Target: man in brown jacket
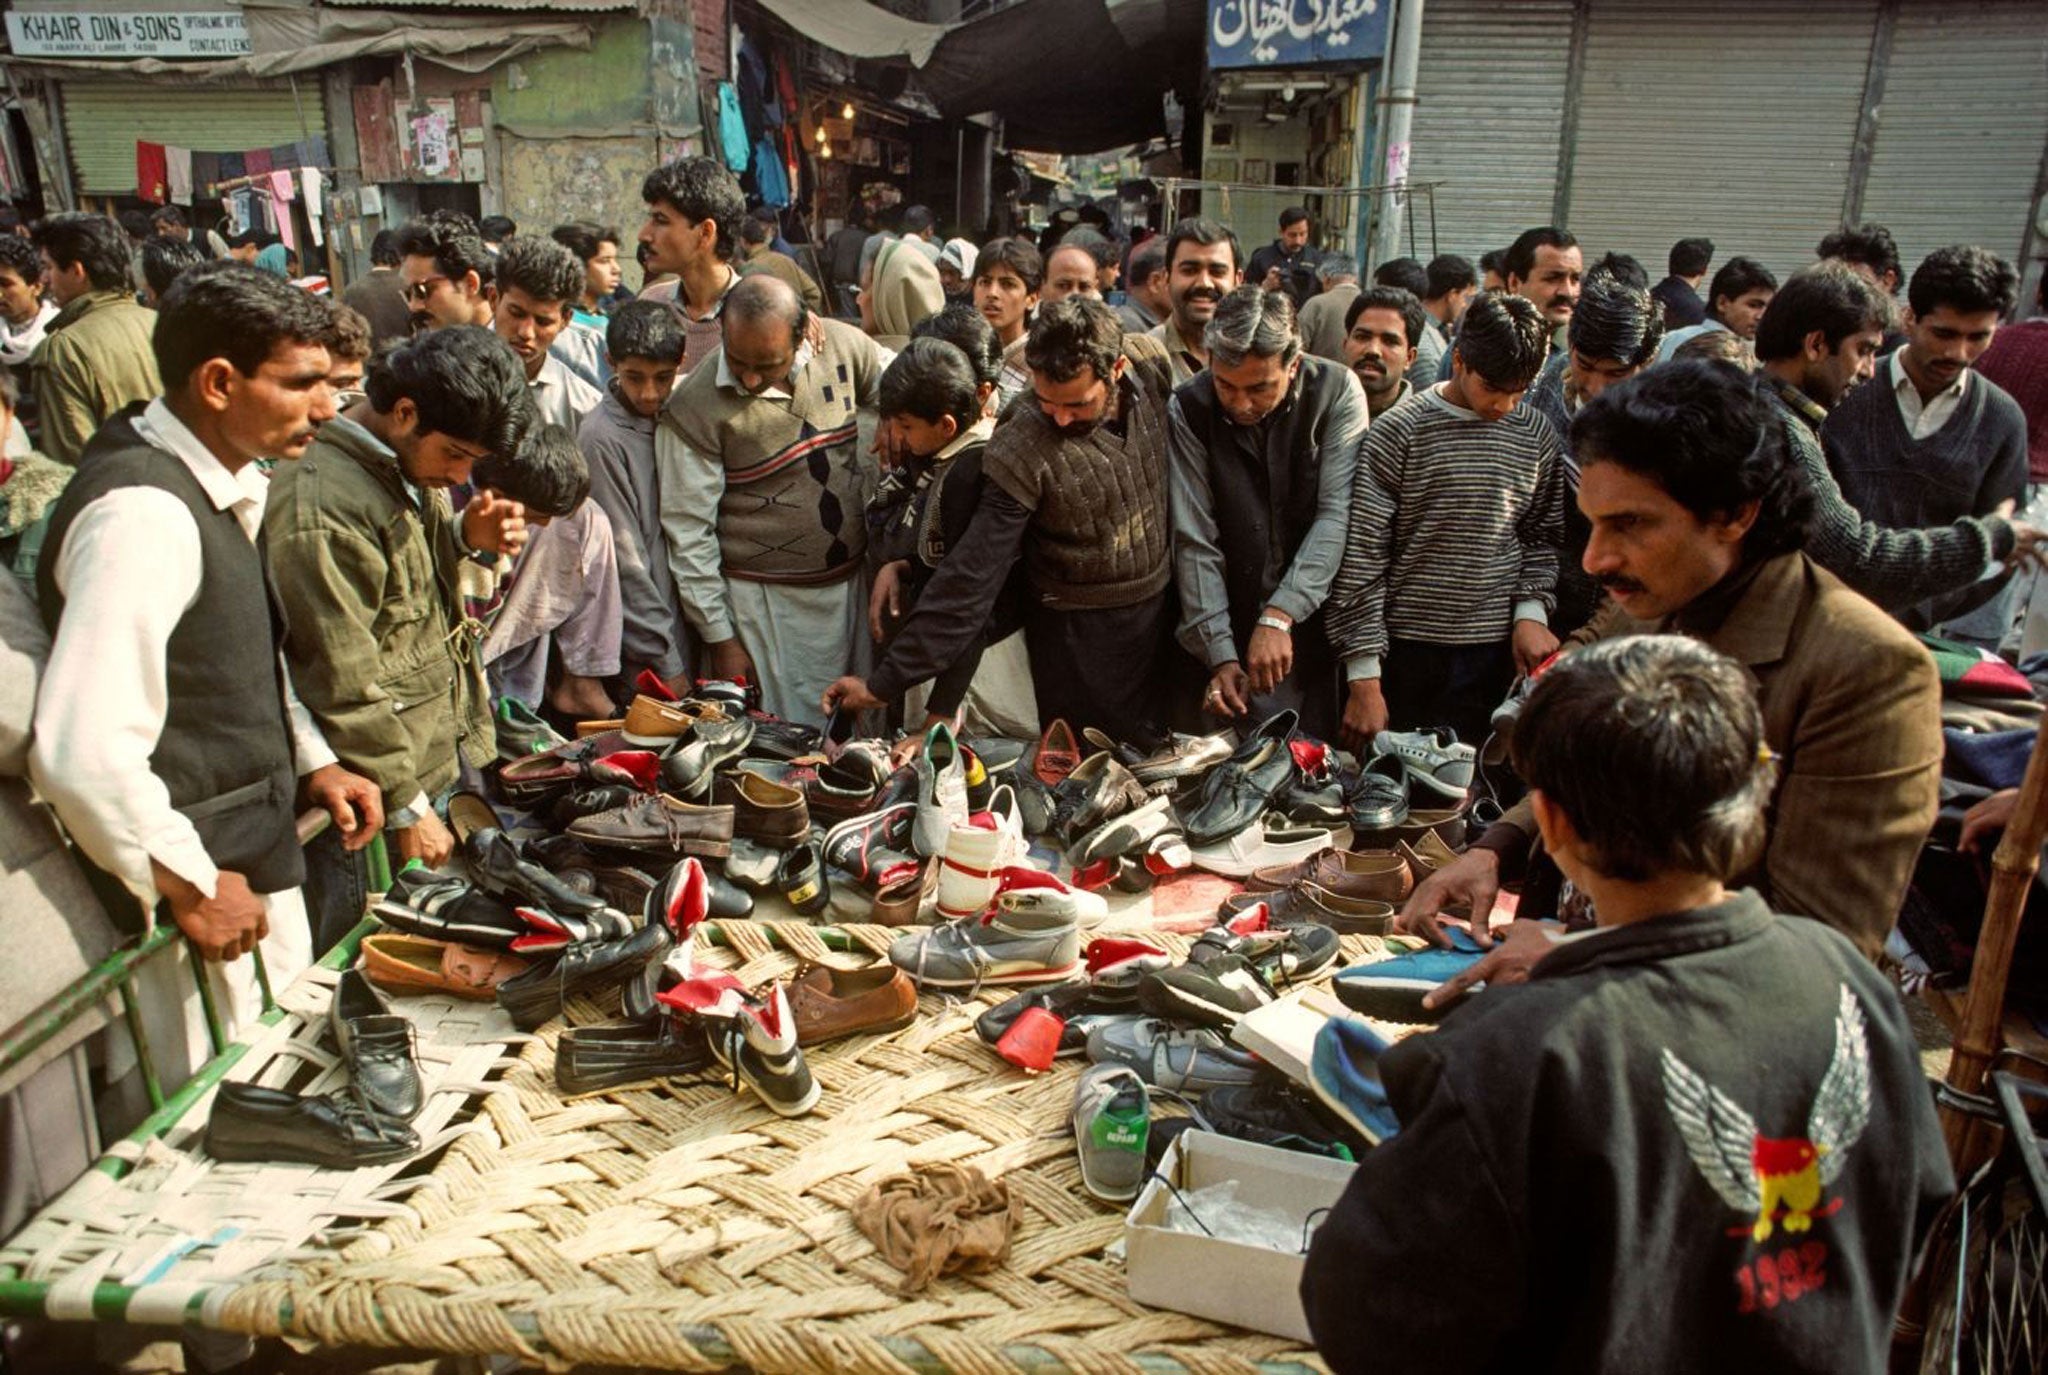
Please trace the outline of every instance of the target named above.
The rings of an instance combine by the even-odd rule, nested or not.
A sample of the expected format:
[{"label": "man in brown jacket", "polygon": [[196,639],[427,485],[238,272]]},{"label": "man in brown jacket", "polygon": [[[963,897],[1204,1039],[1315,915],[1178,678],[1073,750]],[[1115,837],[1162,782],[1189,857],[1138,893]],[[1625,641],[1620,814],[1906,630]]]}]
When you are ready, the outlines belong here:
[{"label": "man in brown jacket", "polygon": [[162,392],[151,343],[156,313],[137,304],[131,287],[128,239],[119,225],[105,216],[64,212],[47,217],[36,225],[33,239],[42,258],[47,296],[60,307],[31,361],[42,451],[58,461],[75,465],[91,437],[108,417],[129,404],[148,401]]},{"label": "man in brown jacket", "polygon": [[[1692,634],[1746,666],[1755,679],[1768,741],[1779,767],[1762,864],[1747,879],[1776,911],[1812,917],[1838,929],[1874,960],[1893,926],[1917,852],[1935,818],[1942,751],[1939,684],[1931,659],[1908,632],[1801,552],[1813,497],[1780,416],[1759,384],[1711,363],[1676,361],[1603,392],[1574,419],[1570,442],[1581,468],[1578,502],[1594,528],[1583,565],[1612,598],[1563,648],[1620,635],[1660,631]],[[1404,932],[1441,940],[1437,915],[1451,906],[1488,913],[1503,879],[1516,877],[1531,857],[1535,833],[1524,803],[1416,890],[1398,924]],[[1516,982],[1548,945],[1537,931],[1511,932],[1505,947],[1453,982]],[[1549,916],[1542,869],[1530,869],[1520,916]],[[1579,902],[1568,888],[1554,906],[1570,921]]]}]

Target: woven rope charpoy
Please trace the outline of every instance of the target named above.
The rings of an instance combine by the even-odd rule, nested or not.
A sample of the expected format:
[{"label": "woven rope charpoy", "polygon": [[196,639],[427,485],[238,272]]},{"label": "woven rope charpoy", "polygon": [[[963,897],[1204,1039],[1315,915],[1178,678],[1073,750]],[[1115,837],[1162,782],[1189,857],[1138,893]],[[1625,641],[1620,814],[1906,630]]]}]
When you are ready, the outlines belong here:
[{"label": "woven rope charpoy", "polygon": [[[1120,1263],[1104,1253],[1123,1236],[1122,1213],[1084,1194],[1068,1122],[1080,1061],[1025,1077],[972,1034],[973,1016],[1012,992],[998,987],[965,1002],[927,994],[918,1021],[894,1034],[849,1038],[806,1052],[825,1097],[811,1116],[781,1119],[716,1072],[563,1100],[553,1085],[557,1020],[526,1039],[505,1029],[501,1038],[515,1054],[424,1176],[390,1181],[369,1225],[252,1267],[205,1297],[206,1325],[260,1335],[287,1334],[336,1345],[409,1348],[452,1354],[510,1353],[559,1370],[578,1363],[643,1369],[873,1372],[906,1375],[920,1366],[983,1375],[1040,1375],[1051,1361],[1090,1374],[1179,1368],[1207,1375],[1324,1367],[1297,1343],[1140,1306],[1129,1299]],[[915,1296],[854,1224],[850,1209],[878,1180],[936,1164],[975,1168],[1008,1188],[1018,1218],[1007,1261],[988,1273],[940,1277]],[[698,960],[759,988],[810,963],[851,969],[881,957],[899,931],[877,926],[842,927],[856,951],[835,950],[807,923],[721,922],[721,945],[697,945]],[[601,1003],[572,995],[565,1021],[580,1026],[618,1015],[615,993]],[[1380,941],[1346,937],[1347,958],[1382,954]],[[1163,933],[1152,938],[1183,956],[1189,940]],[[422,1054],[434,1054],[432,1030],[422,1030]]]}]

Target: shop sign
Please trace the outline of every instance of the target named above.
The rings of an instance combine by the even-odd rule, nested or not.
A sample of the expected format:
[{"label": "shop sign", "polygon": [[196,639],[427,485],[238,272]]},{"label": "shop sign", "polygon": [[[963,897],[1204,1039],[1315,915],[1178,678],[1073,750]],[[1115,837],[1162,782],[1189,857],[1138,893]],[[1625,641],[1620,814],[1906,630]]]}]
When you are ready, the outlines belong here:
[{"label": "shop sign", "polygon": [[1382,55],[1393,0],[1208,0],[1208,62],[1211,69],[1269,66],[1286,67],[1340,63],[1357,66],[1378,60]]},{"label": "shop sign", "polygon": [[158,57],[215,58],[247,55],[253,51],[241,10],[224,11],[79,9],[56,11],[7,10],[6,26],[13,54],[30,57]]}]

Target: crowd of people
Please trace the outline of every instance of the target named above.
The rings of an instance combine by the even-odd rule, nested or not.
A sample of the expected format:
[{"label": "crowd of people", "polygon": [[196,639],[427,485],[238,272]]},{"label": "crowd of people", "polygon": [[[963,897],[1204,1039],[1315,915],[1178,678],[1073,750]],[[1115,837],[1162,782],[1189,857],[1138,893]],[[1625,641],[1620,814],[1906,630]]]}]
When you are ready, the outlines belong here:
[{"label": "crowd of people", "polygon": [[[1291,208],[1266,244],[1198,215],[1127,242],[1079,219],[980,243],[943,236],[924,208],[844,227],[809,253],[712,158],[649,172],[638,235],[583,221],[539,233],[441,211],[376,237],[369,276],[332,295],[257,236],[221,241],[163,210],[143,240],[107,216],[56,213],[0,243],[1,550],[52,635],[29,766],[36,788],[112,891],[177,923],[247,1009],[246,952],[286,979],[355,924],[368,899],[363,847],[383,833],[396,865],[450,861],[449,797],[541,722],[568,732],[710,681],[743,685],[766,720],[864,716],[871,729],[1033,739],[1055,718],[1146,755],[1292,711],[1303,735],[1363,755],[1388,731],[1503,743],[1529,793],[1416,889],[1399,928],[1439,942],[1453,913],[1487,953],[1458,984],[1536,982],[1532,998],[1493,998],[1385,1066],[1404,1134],[1368,1159],[1312,1258],[1308,1307],[1327,1351],[1483,1352],[1518,1330],[1589,1366],[1657,1365],[1670,1340],[1735,1361],[1879,1338],[1945,1168],[1881,956],[1934,811],[1943,752],[1937,672],[1916,631],[1998,651],[2018,614],[2007,573],[2039,559],[2044,535],[2023,513],[2048,468],[2048,331],[2011,327],[2019,274],[1984,247],[1944,246],[1908,269],[1881,227],[1832,231],[1789,277],[1695,237],[1674,244],[1663,279],[1618,253],[1591,261],[1563,227],[1533,227],[1496,253],[1358,265]],[[1838,1131],[1823,1175],[1854,1219],[1789,1250],[1812,1302],[1762,1306],[1713,1268],[1736,1251],[1711,1198],[1773,1218],[1772,1140],[1802,1123],[1852,1030],[1867,1069],[1854,1110],[1887,1122],[1885,1155]],[[1406,1305],[1416,1272],[1459,1267],[1474,1232],[1518,1239],[1476,1270],[1500,1305]],[[1561,955],[1547,919],[1632,929]],[[1563,1270],[1578,1299],[1534,1306],[1526,1276]],[[1727,1313],[1664,1325],[1675,1296],[1712,1293]],[[1512,883],[1523,919],[1496,942],[1484,919]],[[302,851],[293,817],[311,805],[336,825]],[[1644,1189],[1586,1159],[1635,1151]],[[1755,1140],[1729,1145],[1732,1100],[1751,1104]],[[1486,1181],[1412,1207],[1449,1170]],[[646,285],[620,287],[629,247]]]}]

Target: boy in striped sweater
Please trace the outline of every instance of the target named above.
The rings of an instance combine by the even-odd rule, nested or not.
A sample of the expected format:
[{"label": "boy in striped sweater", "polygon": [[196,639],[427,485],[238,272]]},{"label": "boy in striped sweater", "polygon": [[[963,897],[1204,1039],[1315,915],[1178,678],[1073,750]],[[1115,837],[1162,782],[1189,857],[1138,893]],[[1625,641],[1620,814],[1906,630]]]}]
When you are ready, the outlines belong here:
[{"label": "boy in striped sweater", "polygon": [[1542,661],[1559,643],[1546,624],[1554,599],[1565,500],[1561,449],[1548,421],[1519,402],[1545,359],[1548,327],[1540,310],[1523,298],[1502,293],[1479,297],[1468,310],[1455,347],[1451,378],[1413,395],[1377,419],[1369,430],[1355,485],[1347,543],[1328,607],[1328,632],[1345,665],[1348,692],[1339,740],[1358,749],[1380,731],[1447,725],[1476,746],[1516,674]]}]

